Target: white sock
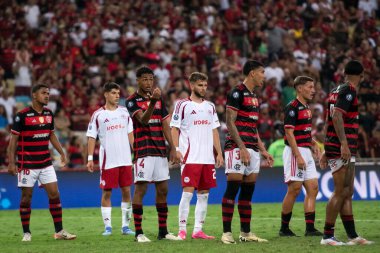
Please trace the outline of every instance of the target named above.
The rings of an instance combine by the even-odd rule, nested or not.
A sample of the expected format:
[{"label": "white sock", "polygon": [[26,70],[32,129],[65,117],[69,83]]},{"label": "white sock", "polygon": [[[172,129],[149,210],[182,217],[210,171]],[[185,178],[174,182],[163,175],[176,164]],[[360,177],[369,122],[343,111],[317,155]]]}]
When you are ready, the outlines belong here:
[{"label": "white sock", "polygon": [[206,217],[207,212],[207,208],[209,192],[204,194],[197,194],[197,201],[195,211],[195,221],[193,233],[196,233],[202,230],[203,225]]},{"label": "white sock", "polygon": [[193,196],[193,193],[187,192],[183,192],[179,206],[179,230],[186,230],[186,226],[189,212],[190,206],[190,202]]},{"label": "white sock", "polygon": [[129,227],[131,217],[132,213],[132,207],[131,202],[121,202],[122,220],[122,227],[128,226]]},{"label": "white sock", "polygon": [[111,215],[112,207],[103,207],[102,205],[101,210],[102,216],[105,227],[112,227],[111,222]]}]

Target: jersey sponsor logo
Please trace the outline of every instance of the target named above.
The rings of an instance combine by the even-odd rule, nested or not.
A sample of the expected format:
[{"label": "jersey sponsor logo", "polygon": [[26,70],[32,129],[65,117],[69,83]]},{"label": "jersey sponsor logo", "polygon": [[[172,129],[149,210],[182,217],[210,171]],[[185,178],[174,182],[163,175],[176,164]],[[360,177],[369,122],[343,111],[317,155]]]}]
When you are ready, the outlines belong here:
[{"label": "jersey sponsor logo", "polygon": [[27,116],[34,116],[34,113],[29,113],[27,114],[25,115]]},{"label": "jersey sponsor logo", "polygon": [[47,111],[42,114],[46,115],[50,115],[50,112]]},{"label": "jersey sponsor logo", "polygon": [[185,183],[189,183],[190,182],[190,178],[189,177],[185,177],[184,180]]},{"label": "jersey sponsor logo", "polygon": [[173,118],[175,119],[173,120],[178,120],[179,119],[179,115],[177,114],[175,114]]},{"label": "jersey sponsor logo", "polygon": [[292,110],[290,111],[289,112],[289,116],[294,117],[295,116],[295,112]]},{"label": "jersey sponsor logo", "polygon": [[33,138],[44,138],[49,136],[49,133],[45,133],[43,134],[35,134],[34,133]]},{"label": "jersey sponsor logo", "polygon": [[239,96],[239,92],[235,91],[237,92],[234,92],[232,96],[233,96],[233,98],[237,99]]},{"label": "jersey sponsor logo", "polygon": [[195,120],[194,123],[194,125],[209,125],[212,123],[207,120]]},{"label": "jersey sponsor logo", "polygon": [[150,123],[159,123],[162,121],[159,119],[151,119],[147,122]]},{"label": "jersey sponsor logo", "polygon": [[109,126],[105,129],[107,129],[107,131],[117,130],[118,129],[122,129],[126,127],[120,124],[118,124],[116,125]]},{"label": "jersey sponsor logo", "polygon": [[191,113],[192,114],[197,114],[194,109]]}]

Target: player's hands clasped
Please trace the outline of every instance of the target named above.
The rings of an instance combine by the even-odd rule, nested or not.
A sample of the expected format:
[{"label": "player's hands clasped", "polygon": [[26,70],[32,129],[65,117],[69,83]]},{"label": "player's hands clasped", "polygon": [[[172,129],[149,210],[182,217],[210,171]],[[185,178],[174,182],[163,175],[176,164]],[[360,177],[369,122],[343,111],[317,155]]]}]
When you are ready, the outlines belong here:
[{"label": "player's hands clasped", "polygon": [[159,88],[155,88],[153,91],[152,95],[150,96],[150,100],[156,101],[160,99],[161,97],[161,90]]}]

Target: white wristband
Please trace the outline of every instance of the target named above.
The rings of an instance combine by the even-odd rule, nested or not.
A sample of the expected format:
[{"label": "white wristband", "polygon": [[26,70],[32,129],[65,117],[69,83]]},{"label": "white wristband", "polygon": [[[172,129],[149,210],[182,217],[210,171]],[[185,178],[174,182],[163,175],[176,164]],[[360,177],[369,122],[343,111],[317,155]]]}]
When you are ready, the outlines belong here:
[{"label": "white wristband", "polygon": [[88,161],[93,161],[93,155],[88,155]]},{"label": "white wristband", "polygon": [[179,147],[176,147],[176,151],[180,151]]}]

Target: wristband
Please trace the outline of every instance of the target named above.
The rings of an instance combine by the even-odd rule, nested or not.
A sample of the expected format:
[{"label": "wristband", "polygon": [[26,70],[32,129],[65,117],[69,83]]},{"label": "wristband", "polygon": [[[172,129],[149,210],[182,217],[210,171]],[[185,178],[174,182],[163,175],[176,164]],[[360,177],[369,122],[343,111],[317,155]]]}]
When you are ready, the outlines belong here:
[{"label": "wristband", "polygon": [[179,147],[174,148],[177,150],[175,151],[180,151]]},{"label": "wristband", "polygon": [[88,155],[88,161],[93,161],[93,155]]}]

